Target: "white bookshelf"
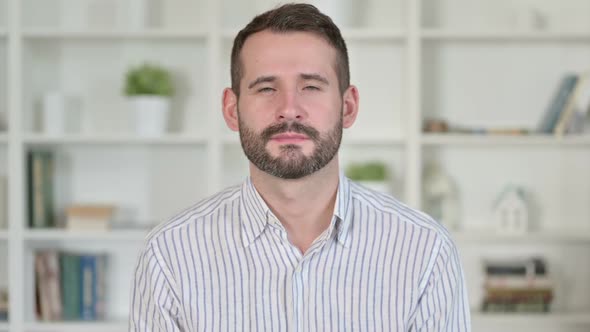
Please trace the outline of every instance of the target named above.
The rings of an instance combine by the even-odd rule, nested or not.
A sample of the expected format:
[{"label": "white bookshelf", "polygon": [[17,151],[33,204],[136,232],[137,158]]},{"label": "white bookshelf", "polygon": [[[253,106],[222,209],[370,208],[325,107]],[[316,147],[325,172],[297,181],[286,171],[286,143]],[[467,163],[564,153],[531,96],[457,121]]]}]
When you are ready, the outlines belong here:
[{"label": "white bookshelf", "polygon": [[[242,179],[247,173],[247,162],[241,151],[237,134],[226,129],[220,113],[221,89],[229,84],[229,56],[234,35],[250,18],[276,0],[198,0],[185,3],[163,0],[158,23],[141,28],[129,25],[133,12],[129,2],[87,0],[66,2],[54,0],[0,0],[0,73],[0,108],[8,111],[9,131],[0,133],[0,175],[10,174],[8,230],[0,230],[0,255],[9,251],[5,276],[10,286],[10,323],[0,323],[0,331],[126,331],[128,280],[147,231],[117,229],[107,232],[71,232],[57,229],[37,230],[27,228],[25,155],[31,149],[49,149],[55,151],[58,168],[56,179],[58,211],[70,202],[107,201],[122,207],[117,222],[160,222],[200,199]],[[536,127],[564,72],[590,70],[590,24],[587,18],[590,6],[586,0],[540,0],[533,3],[548,21],[544,29],[529,29],[517,24],[514,17],[524,1],[392,0],[354,0],[359,7],[357,20],[341,27],[350,53],[352,82],[360,87],[361,107],[358,122],[344,134],[341,156],[343,166],[352,161],[379,159],[387,163],[393,174],[394,193],[412,206],[420,207],[423,164],[434,158],[453,176],[462,192],[461,230],[452,232],[464,261],[471,307],[479,308],[482,257],[539,254],[548,257],[549,269],[570,286],[556,289],[555,312],[547,315],[483,314],[473,311],[474,325],[485,330],[521,331],[529,322],[537,331],[576,331],[575,327],[590,328],[590,270],[584,262],[590,258],[590,135],[556,137],[549,135],[501,136],[421,133],[422,120],[429,117],[444,118],[454,124],[477,127]],[[36,322],[33,312],[34,304],[32,254],[39,248],[107,251],[115,263],[109,277],[108,317],[120,318],[103,322]],[[120,92],[125,69],[148,59],[173,69],[180,87],[169,134],[155,138],[137,137],[129,128],[129,108]],[[489,231],[489,206],[503,185],[509,182],[521,183],[535,193],[536,205],[542,207],[535,232],[519,236],[505,236]],[[81,96],[87,126],[80,133],[52,136],[40,132],[34,122],[41,94],[56,89]]]}]

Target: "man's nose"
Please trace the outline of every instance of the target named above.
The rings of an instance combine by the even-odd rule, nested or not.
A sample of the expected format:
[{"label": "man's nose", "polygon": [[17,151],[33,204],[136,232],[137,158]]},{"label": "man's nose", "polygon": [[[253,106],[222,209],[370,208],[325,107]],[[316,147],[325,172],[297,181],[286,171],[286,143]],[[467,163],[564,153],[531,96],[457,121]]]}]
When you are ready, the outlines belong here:
[{"label": "man's nose", "polygon": [[301,121],[305,119],[306,113],[302,107],[300,97],[295,91],[291,93],[285,93],[281,94],[280,98],[280,102],[277,108],[277,113],[276,117],[278,122],[293,121]]}]

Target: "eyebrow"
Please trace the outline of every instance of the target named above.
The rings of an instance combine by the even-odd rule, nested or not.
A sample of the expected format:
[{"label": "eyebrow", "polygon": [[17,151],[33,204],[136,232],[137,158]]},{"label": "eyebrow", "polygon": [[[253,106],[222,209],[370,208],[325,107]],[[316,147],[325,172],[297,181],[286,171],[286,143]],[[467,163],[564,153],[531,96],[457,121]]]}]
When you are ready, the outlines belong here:
[{"label": "eyebrow", "polygon": [[257,85],[261,83],[266,83],[273,82],[276,80],[276,76],[261,76],[257,78],[252,82],[248,85],[248,89],[250,89]]},{"label": "eyebrow", "polygon": [[304,79],[305,80],[315,80],[320,82],[326,85],[329,85],[329,81],[326,78],[319,74],[314,73],[312,74],[307,74],[303,73],[305,74],[300,74],[300,77]]},{"label": "eyebrow", "polygon": [[[318,81],[326,85],[329,85],[329,81],[326,78],[319,74],[315,73],[303,73],[299,75],[301,76],[300,77],[305,80],[313,80]],[[277,80],[277,76],[260,76],[248,85],[248,89],[250,89],[261,83],[269,83],[273,82]]]}]

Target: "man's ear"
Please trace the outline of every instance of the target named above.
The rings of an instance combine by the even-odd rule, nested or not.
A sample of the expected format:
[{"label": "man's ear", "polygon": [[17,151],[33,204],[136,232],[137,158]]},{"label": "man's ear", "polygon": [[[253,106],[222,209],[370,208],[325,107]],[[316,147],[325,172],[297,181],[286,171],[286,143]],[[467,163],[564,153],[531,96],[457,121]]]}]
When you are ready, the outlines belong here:
[{"label": "man's ear", "polygon": [[358,113],[359,101],[359,95],[358,90],[355,85],[350,85],[345,92],[343,96],[343,127],[348,128],[352,126],[356,119]]},{"label": "man's ear", "polygon": [[238,101],[238,97],[231,88],[226,88],[223,90],[222,103],[222,110],[224,119],[228,128],[234,131],[239,131],[239,124],[237,111],[238,109],[237,105]]}]

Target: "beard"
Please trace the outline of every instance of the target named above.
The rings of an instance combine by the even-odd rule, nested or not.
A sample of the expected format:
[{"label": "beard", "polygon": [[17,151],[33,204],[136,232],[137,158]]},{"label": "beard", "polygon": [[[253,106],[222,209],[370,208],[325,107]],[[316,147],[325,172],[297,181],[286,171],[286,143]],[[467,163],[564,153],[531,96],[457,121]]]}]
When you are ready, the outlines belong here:
[{"label": "beard", "polygon": [[[297,122],[286,122],[273,125],[266,128],[259,134],[247,126],[239,116],[239,132],[242,149],[249,160],[259,169],[273,176],[285,179],[298,179],[310,175],[326,166],[338,152],[342,137],[343,126],[342,112],[335,127],[323,135],[313,128]],[[311,156],[306,156],[303,152],[301,146],[294,144],[287,144],[280,146],[279,156],[274,157],[267,151],[266,146],[273,136],[285,132],[290,132],[304,134],[315,144]]]}]

